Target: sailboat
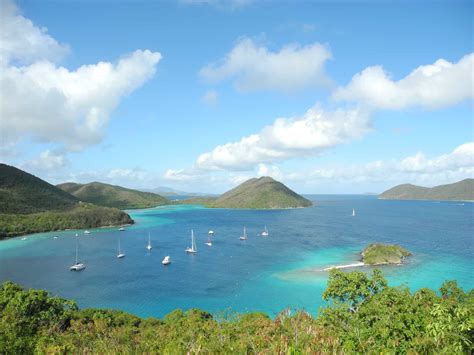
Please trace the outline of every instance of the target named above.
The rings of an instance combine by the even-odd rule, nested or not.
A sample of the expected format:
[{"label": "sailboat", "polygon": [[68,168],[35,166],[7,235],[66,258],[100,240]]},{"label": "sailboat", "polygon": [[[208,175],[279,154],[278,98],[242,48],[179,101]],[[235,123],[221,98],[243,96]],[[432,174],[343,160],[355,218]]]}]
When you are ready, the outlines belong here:
[{"label": "sailboat", "polygon": [[90,234],[91,232],[89,230],[85,230],[84,233],[85,234]]},{"label": "sailboat", "polygon": [[241,238],[238,239],[242,240],[246,240],[248,239],[246,231],[246,227],[244,225],[243,235],[239,237]]},{"label": "sailboat", "polygon": [[78,243],[79,237],[78,239],[78,234],[76,234],[76,255],[75,264],[70,267],[70,270],[73,271],[80,271],[84,269],[86,267],[84,263],[80,263],[78,257]]},{"label": "sailboat", "polygon": [[205,244],[209,246],[212,246],[212,243],[211,236],[214,235],[209,232],[208,234],[208,238],[206,243]]},{"label": "sailboat", "polygon": [[164,256],[166,257],[162,260],[162,264],[165,265],[169,265],[171,262],[170,256]]},{"label": "sailboat", "polygon": [[148,239],[148,243],[147,247],[146,247],[148,251],[151,251],[152,248],[151,243],[150,234],[149,232]]},{"label": "sailboat", "polygon": [[124,258],[125,256],[124,252],[123,254],[121,250],[120,237],[118,239],[118,251],[117,258]]},{"label": "sailboat", "polygon": [[125,231],[125,228],[124,227],[120,227],[119,230],[120,231]]},{"label": "sailboat", "polygon": [[353,209],[352,214],[353,218],[356,214],[355,209]]},{"label": "sailboat", "polygon": [[188,253],[197,253],[197,247],[195,241],[194,233],[192,229],[191,232],[191,247],[186,248],[186,250],[184,250]]},{"label": "sailboat", "polygon": [[261,236],[269,236],[269,234],[266,226],[265,226],[263,231],[261,232]]}]

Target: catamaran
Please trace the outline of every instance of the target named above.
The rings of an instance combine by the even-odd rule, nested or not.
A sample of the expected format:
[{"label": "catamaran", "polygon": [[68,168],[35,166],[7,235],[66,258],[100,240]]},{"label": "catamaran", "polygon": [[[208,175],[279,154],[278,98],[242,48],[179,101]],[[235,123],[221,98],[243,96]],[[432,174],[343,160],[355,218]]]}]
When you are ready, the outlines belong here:
[{"label": "catamaran", "polygon": [[261,236],[269,236],[269,234],[266,226],[265,226],[263,231],[261,232]]},{"label": "catamaran", "polygon": [[85,267],[86,267],[84,263],[80,263],[78,257],[78,234],[76,234],[76,255],[75,264],[70,267],[70,270],[73,271],[79,271],[85,269]]},{"label": "catamaran", "polygon": [[165,265],[169,265],[171,262],[170,256],[164,256],[166,257],[162,260],[162,264]]},{"label": "catamaran", "polygon": [[188,253],[197,253],[197,247],[195,241],[194,233],[192,229],[191,232],[191,247],[186,248],[186,250],[184,250]]},{"label": "catamaran", "polygon": [[147,247],[146,247],[149,252],[152,248],[151,243],[150,234],[149,232],[148,239],[148,243]]},{"label": "catamaran", "polygon": [[352,214],[353,218],[356,214],[355,209],[353,209]]},{"label": "catamaran", "polygon": [[248,239],[246,231],[246,227],[244,225],[243,234],[243,235],[238,238],[241,240],[246,240]]},{"label": "catamaran", "polygon": [[118,251],[117,258],[124,258],[125,256],[124,252],[123,254],[121,250],[120,237],[118,239]]}]

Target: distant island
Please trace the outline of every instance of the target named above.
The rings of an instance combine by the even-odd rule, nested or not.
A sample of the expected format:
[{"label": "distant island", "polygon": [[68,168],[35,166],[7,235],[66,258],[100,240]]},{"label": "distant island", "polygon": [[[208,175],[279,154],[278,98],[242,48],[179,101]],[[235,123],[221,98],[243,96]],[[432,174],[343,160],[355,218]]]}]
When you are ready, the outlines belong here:
[{"label": "distant island", "polygon": [[83,202],[76,197],[43,180],[17,168],[4,164],[0,164],[0,239],[21,235],[33,233],[69,229],[78,229],[117,225],[132,224],[134,222],[127,213],[115,208],[105,207]]},{"label": "distant island", "polygon": [[361,252],[362,259],[360,260],[366,265],[374,265],[397,264],[402,264],[405,258],[412,255],[409,251],[397,245],[391,245],[379,244],[371,244],[367,247]]},{"label": "distant island", "polygon": [[134,209],[155,207],[156,206],[169,204],[171,202],[168,199],[158,194],[150,192],[145,192],[126,188],[119,186],[107,184],[99,182],[94,182],[86,184],[81,184],[69,182],[57,185],[57,187],[70,194],[82,201],[92,203],[98,205],[123,209]]},{"label": "distant island", "polygon": [[270,177],[261,177],[259,178],[253,178],[248,180],[218,197],[200,197],[177,202],[177,203],[196,204],[201,204],[210,208],[258,209],[276,209],[289,208],[308,207],[312,205],[312,202],[296,193],[281,183]]},{"label": "distant island", "polygon": [[404,184],[396,186],[386,191],[379,195],[379,199],[400,200],[445,200],[468,201],[474,200],[474,179],[469,178],[458,182],[450,184],[436,186],[431,188],[418,186],[410,184]]}]

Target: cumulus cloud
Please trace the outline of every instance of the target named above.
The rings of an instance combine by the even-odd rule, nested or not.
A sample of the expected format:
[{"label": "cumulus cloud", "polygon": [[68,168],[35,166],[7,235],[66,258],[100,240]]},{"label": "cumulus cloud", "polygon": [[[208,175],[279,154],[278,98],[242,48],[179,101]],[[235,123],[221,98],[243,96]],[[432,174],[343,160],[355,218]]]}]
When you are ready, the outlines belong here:
[{"label": "cumulus cloud", "polygon": [[474,52],[463,57],[456,63],[452,63],[443,59],[439,59],[435,63],[418,67],[407,76],[397,81],[393,80],[382,66],[372,66],[355,75],[347,86],[339,87],[332,95],[333,99],[338,100],[353,101],[366,104],[375,108],[396,110],[416,106],[432,109],[450,106],[474,97],[473,78]]},{"label": "cumulus cloud", "polygon": [[449,153],[431,157],[421,152],[401,159],[379,160],[362,164],[354,164],[322,166],[288,171],[281,170],[278,166],[271,164],[260,164],[253,169],[245,171],[203,170],[195,167],[183,170],[168,170],[163,178],[170,183],[185,186],[192,186],[198,189],[204,185],[213,186],[215,192],[224,191],[250,178],[257,176],[270,176],[286,184],[293,186],[298,190],[313,193],[330,192],[334,193],[353,192],[367,192],[366,188],[373,189],[376,185],[381,191],[397,184],[410,183],[426,186],[431,186],[458,181],[467,178],[474,178],[474,142],[469,142],[459,146]]},{"label": "cumulus cloud", "polygon": [[209,90],[202,96],[201,101],[206,104],[212,106],[216,105],[218,100],[218,95],[217,91],[213,90]]},{"label": "cumulus cloud", "polygon": [[65,155],[60,151],[53,151],[49,149],[41,152],[39,156],[22,164],[21,168],[29,171],[38,172],[51,170],[60,169],[66,166],[69,162]]},{"label": "cumulus cloud", "polygon": [[260,46],[251,39],[246,38],[239,41],[223,60],[216,64],[211,64],[201,69],[199,75],[213,84],[232,77],[237,88],[243,91],[270,90],[291,91],[309,87],[318,87],[330,85],[330,81],[326,75],[324,65],[331,57],[331,52],[327,47],[319,43],[303,46],[296,44],[291,44],[284,47],[278,52],[272,52],[264,46]]},{"label": "cumulus cloud", "polygon": [[211,169],[248,170],[261,163],[269,163],[283,160],[294,157],[312,155],[339,144],[345,143],[363,136],[371,130],[370,117],[367,112],[359,109],[329,111],[325,111],[318,105],[316,105],[299,118],[279,118],[271,125],[264,127],[261,132],[244,137],[239,141],[217,146],[210,152],[205,153],[199,156],[195,166],[200,169]]},{"label": "cumulus cloud", "polygon": [[18,8],[12,1],[2,0],[0,3],[0,57],[2,64],[15,60],[21,63],[29,63],[40,60],[51,60],[55,61],[60,59],[69,52],[68,45],[60,44],[49,35],[46,28],[37,28],[31,21],[20,14]]},{"label": "cumulus cloud", "polygon": [[35,27],[31,21],[20,15],[12,3],[4,3],[1,7],[7,7],[7,11],[2,12],[0,51],[0,103],[0,130],[1,134],[0,145],[11,145],[24,138],[28,137],[36,141],[58,143],[69,150],[80,150],[89,145],[97,143],[101,140],[111,114],[122,98],[141,86],[155,74],[157,64],[161,58],[161,53],[145,50],[138,50],[121,58],[115,63],[105,62],[89,65],[84,65],[73,71],[52,62],[66,52],[66,48],[48,35],[46,29]]},{"label": "cumulus cloud", "polygon": [[438,184],[454,182],[469,177],[474,177],[474,142],[469,142],[459,146],[449,153],[429,158],[422,151],[415,154],[399,160],[376,161],[365,164],[341,166],[323,167],[318,167],[304,171],[293,172],[289,173],[282,173],[282,179],[286,181],[297,182],[307,182],[314,185],[321,181],[328,180],[332,182],[349,183],[365,183],[363,182],[397,184],[409,182],[417,184],[424,184],[428,186],[433,186]]}]

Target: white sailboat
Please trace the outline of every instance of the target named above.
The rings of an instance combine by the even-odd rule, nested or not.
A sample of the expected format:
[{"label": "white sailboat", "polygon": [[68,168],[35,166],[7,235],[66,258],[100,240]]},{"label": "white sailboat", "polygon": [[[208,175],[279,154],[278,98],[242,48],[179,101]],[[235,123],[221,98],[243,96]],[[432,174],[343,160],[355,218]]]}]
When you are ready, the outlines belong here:
[{"label": "white sailboat", "polygon": [[162,260],[162,264],[165,265],[169,265],[171,263],[171,259],[170,256],[164,256],[166,257]]},{"label": "white sailboat", "polygon": [[120,236],[118,239],[118,251],[117,258],[123,258],[126,256],[124,255],[126,254],[122,253],[121,249]]},{"label": "white sailboat", "polygon": [[263,231],[261,232],[261,236],[269,236],[269,233],[266,226],[265,226]]},{"label": "white sailboat", "polygon": [[211,238],[212,234],[210,233],[209,232],[207,242],[205,244],[209,246],[212,246],[212,242]]},{"label": "white sailboat", "polygon": [[89,230],[85,230],[84,233],[85,234],[90,234],[91,232]]},{"label": "white sailboat", "polygon": [[197,253],[197,247],[195,241],[194,233],[192,229],[191,232],[191,247],[186,248],[185,252],[186,251],[188,253]]},{"label": "white sailboat", "polygon": [[353,209],[352,214],[353,218],[356,214],[355,209]]},{"label": "white sailboat", "polygon": [[246,240],[248,239],[246,231],[246,227],[244,225],[243,235],[238,238],[241,240]]},{"label": "white sailboat", "polygon": [[148,244],[146,248],[148,251],[151,251],[152,248],[151,243],[150,234],[149,232],[148,239]]},{"label": "white sailboat", "polygon": [[124,227],[120,227],[119,230],[120,231],[125,231],[125,228]]},{"label": "white sailboat", "polygon": [[80,263],[78,257],[78,234],[76,234],[76,255],[75,264],[70,267],[70,270],[73,271],[80,271],[86,268],[84,263]]}]

